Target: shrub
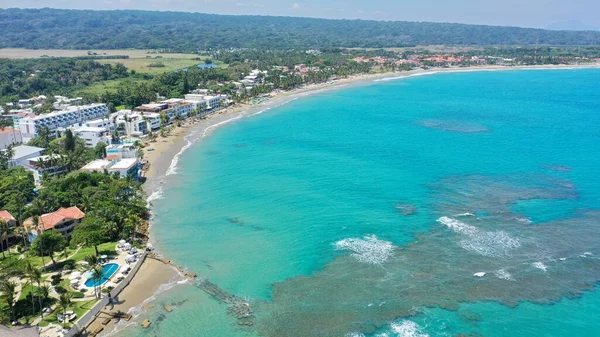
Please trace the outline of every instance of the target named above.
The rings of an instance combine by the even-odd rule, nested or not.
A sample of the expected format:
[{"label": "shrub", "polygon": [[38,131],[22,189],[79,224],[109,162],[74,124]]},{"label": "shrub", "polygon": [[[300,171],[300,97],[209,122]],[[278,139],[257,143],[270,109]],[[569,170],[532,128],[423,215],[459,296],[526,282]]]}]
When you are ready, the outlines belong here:
[{"label": "shrub", "polygon": [[56,286],[60,283],[62,279],[60,274],[56,274],[51,277],[51,284],[52,286]]},{"label": "shrub", "polygon": [[55,290],[58,294],[62,294],[67,293],[67,290],[61,286],[55,286]]}]

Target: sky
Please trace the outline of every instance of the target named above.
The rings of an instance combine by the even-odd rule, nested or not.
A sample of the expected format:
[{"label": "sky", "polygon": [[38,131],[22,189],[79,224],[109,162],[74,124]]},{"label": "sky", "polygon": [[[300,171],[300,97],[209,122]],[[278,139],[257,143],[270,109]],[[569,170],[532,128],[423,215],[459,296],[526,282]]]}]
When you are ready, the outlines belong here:
[{"label": "sky", "polygon": [[600,0],[410,0],[235,0],[0,0],[0,8],[18,7],[23,8],[39,8],[43,7],[81,9],[132,9],[197,12],[223,14],[249,14],[310,17],[341,19],[387,20],[448,22],[543,28],[570,29],[600,29]]}]

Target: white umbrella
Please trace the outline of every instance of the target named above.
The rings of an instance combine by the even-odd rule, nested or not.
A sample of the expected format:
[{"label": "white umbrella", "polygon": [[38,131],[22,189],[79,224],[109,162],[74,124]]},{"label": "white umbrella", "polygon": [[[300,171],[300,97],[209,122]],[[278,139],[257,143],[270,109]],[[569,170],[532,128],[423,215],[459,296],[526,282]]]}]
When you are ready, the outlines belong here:
[{"label": "white umbrella", "polygon": [[132,253],[137,253],[137,248],[136,247],[132,247],[130,251]]},{"label": "white umbrella", "polygon": [[124,239],[120,240],[119,239],[118,246],[119,247],[123,247],[123,246],[126,242],[126,240],[122,240]]},{"label": "white umbrella", "polygon": [[129,250],[131,248],[131,244],[127,243],[126,242],[123,246],[124,251],[125,250]]},{"label": "white umbrella", "polygon": [[101,255],[100,258],[102,259],[106,259],[109,257],[106,255]]}]

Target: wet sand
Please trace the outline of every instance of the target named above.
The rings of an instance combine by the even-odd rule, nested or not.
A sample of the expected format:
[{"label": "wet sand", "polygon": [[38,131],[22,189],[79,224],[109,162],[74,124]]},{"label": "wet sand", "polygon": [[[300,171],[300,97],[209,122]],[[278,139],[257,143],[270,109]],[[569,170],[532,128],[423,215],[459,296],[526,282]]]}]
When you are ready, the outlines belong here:
[{"label": "wet sand", "polygon": [[[102,312],[115,312],[119,311],[127,313],[132,313],[132,308],[141,308],[146,300],[150,298],[161,290],[162,285],[185,279],[171,266],[151,258],[146,258],[142,266],[131,282],[119,295],[114,303],[105,307]],[[119,325],[130,324],[139,320],[139,318],[143,318],[143,310],[139,317],[134,317],[129,321],[120,322],[115,325],[113,320],[106,325],[102,325],[102,321],[109,316],[101,313],[88,327],[82,335],[86,336],[100,326],[104,328],[102,335],[110,335],[119,329]]]}]

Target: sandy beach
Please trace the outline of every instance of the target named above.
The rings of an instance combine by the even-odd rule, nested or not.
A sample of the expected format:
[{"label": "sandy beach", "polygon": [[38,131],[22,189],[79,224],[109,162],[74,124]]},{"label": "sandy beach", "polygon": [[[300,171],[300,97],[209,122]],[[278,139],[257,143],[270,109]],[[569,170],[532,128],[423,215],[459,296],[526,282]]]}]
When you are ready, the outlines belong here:
[{"label": "sandy beach", "polygon": [[110,335],[126,325],[137,324],[139,321],[144,319],[144,306],[146,302],[158,293],[167,289],[164,285],[173,285],[180,281],[184,280],[184,277],[177,272],[173,266],[172,266],[151,258],[146,258],[142,266],[130,284],[117,296],[116,301],[113,305],[106,306],[102,311],[107,312],[119,312],[129,313],[134,316],[130,322],[123,321],[116,324],[112,321],[104,326],[102,322],[109,316],[101,313],[87,328],[81,336],[87,336],[99,327],[104,327],[102,335]]},{"label": "sandy beach", "polygon": [[[232,107],[226,108],[204,119],[195,119],[186,121],[181,127],[175,127],[166,138],[158,136],[156,141],[146,144],[144,151],[144,159],[149,166],[145,174],[147,179],[145,189],[149,197],[149,203],[159,198],[154,194],[159,188],[163,178],[176,172],[177,164],[180,155],[189,147],[221,126],[239,119],[261,113],[301,97],[328,90],[371,84],[376,81],[397,79],[425,74],[431,74],[443,72],[456,72],[514,70],[520,69],[583,68],[600,67],[597,63],[583,66],[546,66],[524,67],[491,67],[449,68],[367,74],[354,76],[325,83],[308,85],[289,91],[281,91],[273,93],[270,99],[256,105],[244,104],[238,104]],[[171,282],[178,277],[182,278],[173,267],[152,259],[147,259],[131,283],[118,297],[119,301],[110,311],[131,312],[131,308],[139,308],[151,302],[150,298],[157,292],[162,285]],[[112,322],[104,327],[105,335],[115,331],[115,327]],[[92,331],[101,324],[98,318],[87,330]],[[133,321],[142,321],[143,309],[142,314]]]}]

